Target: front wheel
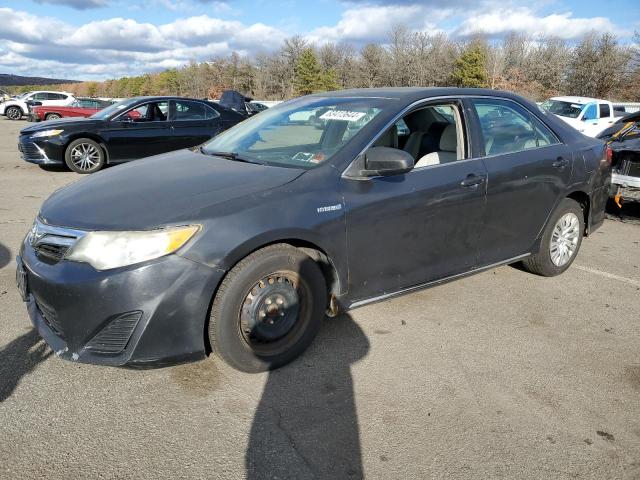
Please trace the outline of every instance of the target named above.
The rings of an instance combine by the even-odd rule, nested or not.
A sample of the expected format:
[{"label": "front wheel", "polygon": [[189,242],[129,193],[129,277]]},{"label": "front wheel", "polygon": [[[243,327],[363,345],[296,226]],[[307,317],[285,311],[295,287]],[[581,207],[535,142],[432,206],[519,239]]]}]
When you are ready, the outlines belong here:
[{"label": "front wheel", "polygon": [[86,138],[82,138],[73,141],[68,146],[65,152],[65,164],[73,171],[82,174],[86,174],[93,173],[101,169],[105,163],[105,153],[97,142]]},{"label": "front wheel", "polygon": [[60,115],[55,113],[51,113],[46,116],[45,120],[49,121],[54,120],[60,119],[61,117]]},{"label": "front wheel", "polygon": [[218,289],[212,307],[208,332],[212,350],[230,365],[239,370],[252,373],[275,369],[290,362],[297,357],[310,345],[320,328],[327,303],[327,289],[324,277],[317,263],[299,249],[285,244],[276,244],[257,251],[243,259],[229,272]]},{"label": "front wheel", "polygon": [[529,272],[544,276],[555,276],[564,272],[574,261],[581,245],[584,229],[584,213],[577,201],[567,198],[562,200],[547,225],[543,235],[539,252],[524,260],[523,265]]},{"label": "front wheel", "polygon": [[19,120],[23,117],[23,112],[21,108],[13,106],[6,109],[5,114],[8,119],[13,120]]}]

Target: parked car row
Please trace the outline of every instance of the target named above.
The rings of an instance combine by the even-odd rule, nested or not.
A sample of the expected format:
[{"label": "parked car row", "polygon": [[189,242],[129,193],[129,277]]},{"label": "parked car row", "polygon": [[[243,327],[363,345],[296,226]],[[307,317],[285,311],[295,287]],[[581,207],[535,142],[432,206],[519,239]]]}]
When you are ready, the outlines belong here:
[{"label": "parked car row", "polygon": [[61,118],[76,117],[88,117],[109,106],[116,102],[91,98],[77,98],[71,104],[62,106],[58,105],[43,105],[42,102],[28,102],[28,121],[45,121],[56,120]]},{"label": "parked car row", "polygon": [[[21,132],[20,147],[27,159],[40,163],[65,161],[70,168],[85,173],[99,169],[106,162],[124,161],[169,150],[175,151],[104,171],[55,192],[43,205],[18,254],[16,279],[32,323],[54,352],[67,360],[105,365],[146,367],[203,359],[210,350],[239,370],[255,372],[278,368],[300,355],[311,343],[322,325],[323,317],[506,264],[521,262],[526,270],[544,276],[560,275],[575,261],[583,239],[603,223],[611,170],[609,150],[602,141],[587,137],[525,99],[506,92],[475,89],[388,88],[328,92],[288,101],[242,122],[240,113],[206,101],[173,97],[136,98],[113,105],[87,119],[68,119],[34,125]],[[232,125],[227,132],[205,140]],[[182,148],[206,142],[197,149]]]},{"label": "parked car row", "polygon": [[[18,146],[24,160],[41,165],[64,164],[76,173],[92,173],[102,169],[105,165],[119,163],[199,145],[247,117],[213,102],[177,97],[137,97],[113,104],[86,118],[66,118],[33,125],[21,130]],[[46,110],[52,107],[37,107]],[[51,112],[61,112],[55,109]]]},{"label": "parked car row", "polygon": [[0,103],[0,115],[6,116],[9,120],[19,120],[24,116],[29,115],[29,102],[38,102],[43,106],[67,106],[71,104],[76,100],[73,94],[65,92],[41,91],[23,93],[17,97],[8,99]]}]

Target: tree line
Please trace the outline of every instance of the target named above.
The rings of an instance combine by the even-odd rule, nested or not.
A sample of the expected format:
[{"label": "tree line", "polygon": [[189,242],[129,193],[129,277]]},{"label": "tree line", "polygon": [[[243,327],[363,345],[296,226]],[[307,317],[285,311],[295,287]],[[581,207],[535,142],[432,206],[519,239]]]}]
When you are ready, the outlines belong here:
[{"label": "tree line", "polygon": [[[634,46],[620,43],[614,35],[592,33],[573,43],[556,38],[534,39],[522,34],[510,34],[500,41],[492,41],[480,35],[463,41],[453,39],[442,33],[415,32],[401,26],[392,30],[385,44],[368,44],[358,48],[350,44],[327,43],[317,47],[300,36],[288,37],[277,52],[247,57],[234,53],[199,63],[193,62],[181,68],[99,82],[85,82],[52,86],[56,90],[66,90],[80,96],[120,98],[142,95],[176,95],[203,98],[217,98],[224,89],[234,89],[254,98],[266,100],[284,100],[295,96],[336,89],[392,86],[442,86],[483,87],[514,91],[536,101],[556,95],[574,95],[604,98],[620,101],[640,101],[640,35],[636,34]],[[18,87],[20,92],[34,87]]]}]

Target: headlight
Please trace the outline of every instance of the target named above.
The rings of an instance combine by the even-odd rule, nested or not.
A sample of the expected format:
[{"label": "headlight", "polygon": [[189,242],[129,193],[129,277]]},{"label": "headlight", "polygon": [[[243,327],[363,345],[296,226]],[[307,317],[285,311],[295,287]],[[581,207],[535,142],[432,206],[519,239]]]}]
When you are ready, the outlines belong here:
[{"label": "headlight", "polygon": [[101,231],[91,232],[82,237],[67,253],[65,259],[88,263],[98,270],[105,270],[134,264],[161,257],[176,251],[190,240],[200,227],[196,225],[147,231],[117,232]]},{"label": "headlight", "polygon": [[60,129],[53,129],[51,130],[47,130],[34,133],[31,137],[33,138],[48,137],[60,135],[64,130]]}]

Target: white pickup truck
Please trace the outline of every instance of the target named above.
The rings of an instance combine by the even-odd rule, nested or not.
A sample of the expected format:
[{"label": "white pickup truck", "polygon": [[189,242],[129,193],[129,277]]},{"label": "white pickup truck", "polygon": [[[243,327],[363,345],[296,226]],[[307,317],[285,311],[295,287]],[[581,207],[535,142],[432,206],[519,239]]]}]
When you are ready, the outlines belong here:
[{"label": "white pickup truck", "polygon": [[594,98],[570,96],[563,97],[553,97],[542,103],[542,107],[555,115],[587,136],[594,137],[602,131],[612,125],[616,120],[612,103],[608,101]]}]

